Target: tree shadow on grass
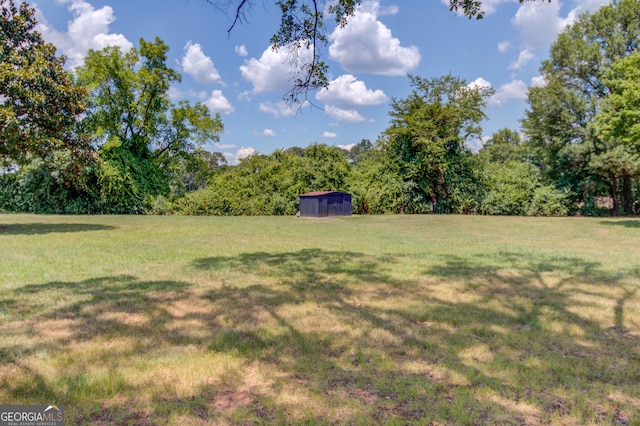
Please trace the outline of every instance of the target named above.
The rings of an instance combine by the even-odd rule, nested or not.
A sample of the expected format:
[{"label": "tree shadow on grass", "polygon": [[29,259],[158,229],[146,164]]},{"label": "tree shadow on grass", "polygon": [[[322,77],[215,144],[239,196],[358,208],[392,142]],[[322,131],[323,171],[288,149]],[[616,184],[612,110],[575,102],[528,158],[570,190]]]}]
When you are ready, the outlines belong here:
[{"label": "tree shadow on grass", "polygon": [[[296,378],[299,394],[309,389],[357,406],[370,404],[374,421],[470,421],[479,419],[502,423],[546,423],[557,417],[625,423],[640,401],[634,384],[640,377],[637,367],[638,335],[625,333],[625,307],[635,295],[632,284],[623,283],[623,276],[638,281],[637,270],[615,275],[602,269],[600,264],[573,257],[545,257],[503,252],[474,259],[448,257],[415,280],[399,279],[392,274],[388,262],[400,262],[392,256],[382,259],[361,254],[308,250],[284,254],[254,253],[196,260],[196,267],[212,271],[241,270],[245,275],[262,276],[273,284],[211,290],[209,298],[225,308],[234,325],[210,348],[217,351],[238,350],[245,358],[270,365],[288,379]],[[244,321],[247,311],[274,322],[281,330],[276,338],[260,332],[258,326]],[[612,386],[632,401],[621,411],[618,401],[599,397]],[[614,318],[614,327],[602,326],[607,322],[580,311],[594,308]],[[468,396],[469,392],[479,394],[467,399],[464,410],[455,410],[457,396]],[[242,414],[259,416],[260,411],[248,401]],[[271,405],[271,417],[280,419],[281,407]],[[309,315],[296,315],[300,305],[310,309]],[[458,295],[450,295],[445,288],[454,286]],[[240,331],[248,328],[258,329],[257,334]],[[315,314],[327,320],[308,320]],[[391,298],[393,306],[383,303]]]},{"label": "tree shadow on grass", "polygon": [[116,229],[116,227],[107,225],[83,223],[18,223],[12,224],[0,223],[0,236],[5,235],[34,235],[54,233],[69,233],[111,230]]},{"label": "tree shadow on grass", "polygon": [[629,228],[640,228],[640,220],[619,220],[615,221],[601,221],[600,224],[610,226],[621,226]]},{"label": "tree shadow on grass", "polygon": [[[628,311],[637,305],[637,270],[613,275],[598,264],[573,257],[545,257],[506,252],[469,257],[446,257],[411,279],[394,271],[408,259],[393,255],[374,256],[361,253],[311,249],[282,253],[261,252],[196,259],[188,267],[209,284],[203,285],[179,281],[145,281],[126,274],[77,282],[55,282],[21,287],[0,297],[5,314],[0,331],[2,364],[19,372],[11,374],[0,368],[0,389],[15,402],[50,400],[63,404],[73,423],[137,424],[142,423],[383,423],[532,424],[566,420],[625,424],[640,407],[638,335],[628,331],[640,328]],[[64,374],[52,382],[37,355],[44,352]],[[612,328],[590,313],[591,309],[611,316]],[[149,371],[136,379],[125,376],[133,368]],[[94,365],[103,365],[108,374],[101,375]],[[50,302],[39,300],[44,293]]]}]

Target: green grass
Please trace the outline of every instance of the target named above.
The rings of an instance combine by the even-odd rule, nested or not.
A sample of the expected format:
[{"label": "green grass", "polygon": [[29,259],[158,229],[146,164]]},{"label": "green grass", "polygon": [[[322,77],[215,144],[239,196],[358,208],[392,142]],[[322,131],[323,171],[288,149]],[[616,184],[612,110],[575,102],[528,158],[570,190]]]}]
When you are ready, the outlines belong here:
[{"label": "green grass", "polygon": [[640,219],[524,218],[456,216],[371,216],[319,220],[290,217],[245,217],[241,218],[0,215],[0,403],[64,405],[67,424],[564,424],[640,425]]}]

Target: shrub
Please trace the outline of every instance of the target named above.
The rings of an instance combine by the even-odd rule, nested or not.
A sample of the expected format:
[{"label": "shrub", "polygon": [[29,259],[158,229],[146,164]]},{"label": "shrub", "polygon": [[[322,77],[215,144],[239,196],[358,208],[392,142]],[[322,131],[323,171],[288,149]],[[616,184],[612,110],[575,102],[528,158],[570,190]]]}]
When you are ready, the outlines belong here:
[{"label": "shrub", "polygon": [[539,187],[535,190],[526,214],[530,216],[567,216],[570,210],[569,206],[571,201],[565,192],[560,191],[553,186],[546,185]]}]

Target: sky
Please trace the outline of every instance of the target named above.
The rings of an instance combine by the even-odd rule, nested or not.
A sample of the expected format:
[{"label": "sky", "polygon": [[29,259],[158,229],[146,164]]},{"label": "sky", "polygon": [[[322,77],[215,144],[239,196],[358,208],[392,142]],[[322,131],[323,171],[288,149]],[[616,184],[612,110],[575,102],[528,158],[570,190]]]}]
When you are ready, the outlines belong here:
[{"label": "sky", "polygon": [[40,34],[68,58],[66,67],[73,69],[82,64],[87,51],[113,45],[126,49],[139,46],[139,39],[152,40],[159,36],[169,47],[168,64],[183,75],[182,81],[171,86],[170,96],[173,101],[185,100],[205,103],[212,113],[220,113],[225,128],[218,142],[206,145],[207,150],[222,152],[230,165],[253,153],[269,154],[277,149],[321,143],[348,149],[363,139],[375,142],[389,125],[390,101],[407,97],[411,91],[408,73],[430,79],[451,73],[472,85],[491,86],[496,92],[487,102],[487,119],[482,123],[484,139],[467,142],[475,150],[496,131],[503,128],[518,130],[526,107],[526,94],[529,87],[545,84],[538,71],[557,35],[583,12],[594,11],[610,1],[603,0],[527,1],[521,4],[516,0],[485,0],[483,20],[469,19],[449,11],[447,0],[364,0],[345,28],[328,27],[329,44],[321,49],[329,68],[329,87],[308,95],[313,106],[300,107],[281,101],[293,84],[285,50],[273,52],[268,41],[279,25],[280,12],[272,0],[255,1],[245,21],[228,32],[233,22],[234,10],[219,10],[202,0],[38,0],[30,4],[36,8]]}]

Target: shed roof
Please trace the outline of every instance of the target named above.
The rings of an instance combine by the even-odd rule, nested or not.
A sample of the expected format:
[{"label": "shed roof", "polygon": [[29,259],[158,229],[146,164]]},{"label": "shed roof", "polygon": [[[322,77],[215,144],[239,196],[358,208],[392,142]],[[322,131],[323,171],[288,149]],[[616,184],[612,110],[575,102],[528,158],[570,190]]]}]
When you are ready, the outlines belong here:
[{"label": "shed roof", "polygon": [[339,194],[345,194],[345,193],[338,191],[312,191],[314,192],[310,192],[303,194],[299,195],[302,197],[320,196],[330,194],[334,194],[332,193]]}]

